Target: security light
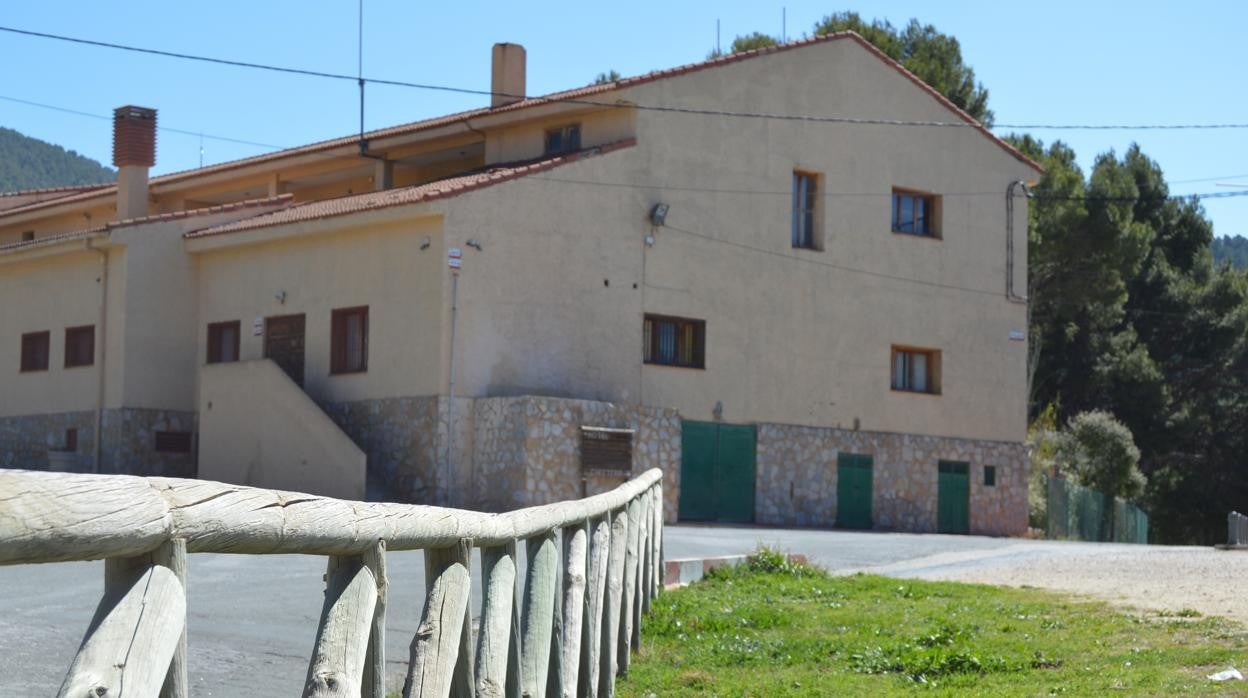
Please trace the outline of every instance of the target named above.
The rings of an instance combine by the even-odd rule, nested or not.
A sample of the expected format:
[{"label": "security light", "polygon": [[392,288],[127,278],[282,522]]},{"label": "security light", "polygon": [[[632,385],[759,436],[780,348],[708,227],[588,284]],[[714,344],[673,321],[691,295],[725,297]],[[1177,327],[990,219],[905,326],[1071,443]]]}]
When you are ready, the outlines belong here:
[{"label": "security light", "polygon": [[669,210],[669,205],[661,202],[654,205],[650,213],[649,218],[652,225],[659,228],[665,224],[665,220]]}]

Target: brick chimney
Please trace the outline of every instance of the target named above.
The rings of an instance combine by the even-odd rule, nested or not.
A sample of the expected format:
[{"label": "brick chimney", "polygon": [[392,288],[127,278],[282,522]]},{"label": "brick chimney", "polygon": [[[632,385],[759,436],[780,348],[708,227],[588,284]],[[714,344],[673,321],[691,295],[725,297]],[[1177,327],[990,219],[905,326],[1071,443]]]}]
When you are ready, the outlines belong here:
[{"label": "brick chimney", "polygon": [[522,45],[509,43],[497,43],[493,45],[492,62],[492,75],[491,88],[492,96],[491,107],[497,107],[520,101],[524,97],[526,88],[526,51]]},{"label": "brick chimney", "polygon": [[123,106],[114,111],[113,163],[118,169],[117,220],[124,220],[148,215],[148,171],[155,163],[157,110],[136,106]]}]

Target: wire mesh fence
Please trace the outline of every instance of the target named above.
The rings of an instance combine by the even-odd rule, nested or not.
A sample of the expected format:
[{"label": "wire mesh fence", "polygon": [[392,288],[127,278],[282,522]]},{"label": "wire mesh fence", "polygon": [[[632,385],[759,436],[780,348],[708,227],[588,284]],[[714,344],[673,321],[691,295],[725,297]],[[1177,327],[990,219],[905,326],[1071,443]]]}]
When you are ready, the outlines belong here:
[{"label": "wire mesh fence", "polygon": [[1046,537],[1050,539],[1060,539],[1099,542],[1148,543],[1148,515],[1136,506],[1127,502],[1081,486],[1059,477],[1049,477],[1047,485],[1047,514]]}]

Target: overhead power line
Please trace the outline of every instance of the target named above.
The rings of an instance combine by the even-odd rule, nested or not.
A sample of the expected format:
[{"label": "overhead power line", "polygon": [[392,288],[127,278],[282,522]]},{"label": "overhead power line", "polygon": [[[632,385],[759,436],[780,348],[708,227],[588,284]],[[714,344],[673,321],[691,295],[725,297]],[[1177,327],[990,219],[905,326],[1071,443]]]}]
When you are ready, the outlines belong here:
[{"label": "overhead power line", "polygon": [[[159,125],[157,130],[165,132],[200,137],[211,140],[258,147],[274,150],[282,150],[288,147],[205,133]],[[112,121],[112,116],[94,113],[7,96],[0,94],[0,100],[101,120]]]},{"label": "overhead power line", "polygon": [[[483,96],[499,96],[521,99],[542,99],[550,102],[601,107],[625,106],[639,110],[709,116],[823,123],[923,127],[979,128],[980,124],[961,121],[914,120],[734,111],[665,105],[650,105],[631,103],[625,105],[582,98],[537,97],[484,90],[351,75],[176,52],[1,26],[0,31],[26,36],[159,56],[235,67],[351,82],[358,84],[370,83],[382,85]],[[1248,129],[1248,123],[1130,124],[1014,124],[1002,123],[992,127],[1025,130],[1203,130]]]}]

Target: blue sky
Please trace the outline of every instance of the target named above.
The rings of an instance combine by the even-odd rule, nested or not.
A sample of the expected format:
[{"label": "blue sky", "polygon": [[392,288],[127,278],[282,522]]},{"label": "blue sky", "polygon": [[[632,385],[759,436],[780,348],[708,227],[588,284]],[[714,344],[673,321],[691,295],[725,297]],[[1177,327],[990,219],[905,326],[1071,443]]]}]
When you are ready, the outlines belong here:
[{"label": "blue sky", "polygon": [[[588,83],[598,72],[614,69],[626,76],[704,59],[715,42],[717,18],[725,47],[733,36],[757,30],[779,35],[783,8],[790,39],[802,36],[825,14],[844,9],[902,24],[915,17],[959,38],[965,58],[988,90],[998,123],[1248,123],[1248,95],[1241,29],[1248,23],[1248,2],[1050,2],[1044,3],[879,1],[856,7],[819,2],[694,2],[639,0],[621,4],[505,2],[427,3],[365,0],[364,72],[366,76],[488,90],[490,46],[497,41],[519,42],[528,48],[528,92],[538,94]],[[0,33],[0,60],[5,67],[0,95],[102,115],[127,102],[160,109],[161,126],[289,147],[353,132],[359,124],[355,84],[186,62]],[[0,25],[196,54],[354,74],[357,60],[356,1],[237,0],[108,3],[43,0],[38,3],[9,3],[0,15]],[[1031,131],[1046,142],[1059,138],[1074,146],[1086,170],[1098,153],[1137,143],[1162,166],[1175,194],[1237,190],[1218,183],[1248,184],[1248,131]],[[0,124],[109,162],[111,133],[106,121],[0,100]],[[483,105],[486,97],[370,85],[366,112],[369,129]],[[156,172],[185,170],[200,163],[200,138],[162,131]],[[1217,234],[1248,234],[1248,197],[1205,201]],[[203,139],[204,164],[262,153],[268,149]]]}]

